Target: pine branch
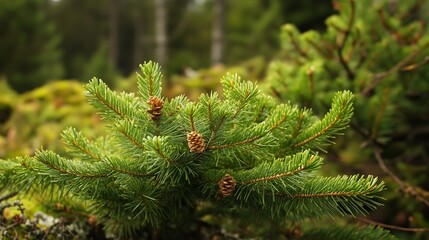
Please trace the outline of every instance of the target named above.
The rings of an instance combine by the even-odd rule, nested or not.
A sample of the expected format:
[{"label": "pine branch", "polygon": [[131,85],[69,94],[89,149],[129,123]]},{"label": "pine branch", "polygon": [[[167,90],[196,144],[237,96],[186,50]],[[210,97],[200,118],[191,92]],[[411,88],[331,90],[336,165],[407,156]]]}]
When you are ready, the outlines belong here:
[{"label": "pine branch", "polygon": [[206,116],[210,131],[216,133],[218,130],[222,125],[225,120],[225,119],[229,112],[227,106],[223,104],[217,93],[211,93],[210,95],[206,94],[202,94],[200,98],[199,99],[199,104],[201,104],[204,112],[203,115]]},{"label": "pine branch", "polygon": [[94,197],[97,192],[98,185],[104,185],[108,181],[111,170],[102,162],[73,161],[61,157],[50,151],[37,151],[34,158],[29,157],[18,159],[20,162],[20,167],[17,168],[12,178],[12,180],[16,186],[30,192],[41,194],[50,192],[52,198],[55,195],[64,196],[71,192],[78,195],[83,198],[88,197],[88,193],[91,192],[90,198]]},{"label": "pine branch", "polygon": [[[254,143],[257,141],[261,141],[256,144],[263,144],[268,145],[272,144],[272,140],[268,134],[283,124],[286,120],[289,113],[287,106],[283,105],[279,105],[263,122],[249,126],[249,127],[244,129],[240,129],[231,133],[234,135],[233,142],[229,142],[218,145],[212,145],[207,148],[213,150],[235,147],[246,144]],[[268,139],[264,139],[265,136]]]},{"label": "pine branch", "polygon": [[112,170],[117,173],[124,174],[135,177],[149,177],[154,176],[154,174],[148,173],[147,169],[144,167],[140,161],[132,160],[128,161],[124,161],[124,159],[120,157],[116,156],[110,156],[105,159],[105,160],[109,165]]},{"label": "pine branch", "polygon": [[93,160],[100,161],[103,155],[103,150],[99,149],[92,144],[90,142],[83,134],[75,129],[70,127],[63,131],[62,136],[63,141],[68,147],[68,153],[74,154],[82,159],[87,160]]},{"label": "pine branch", "polygon": [[160,137],[156,136],[152,138],[146,138],[144,145],[146,150],[145,155],[146,160],[143,164],[147,167],[148,173],[156,175],[156,179],[162,184],[168,184],[166,183],[176,184],[184,180],[189,181],[196,173],[194,164],[191,160],[193,159],[190,154],[189,150],[182,145],[174,145],[168,141],[168,137]]},{"label": "pine branch", "polygon": [[[90,206],[89,210],[105,226],[106,230],[114,232],[116,237],[129,238],[138,229],[144,227],[154,228],[178,220],[180,215],[187,214],[186,210],[198,211],[198,204],[206,200],[226,213],[230,212],[226,204],[231,204],[231,210],[240,206],[246,210],[258,209],[265,216],[300,220],[304,217],[314,217],[360,214],[379,206],[379,198],[376,194],[383,189],[383,183],[379,183],[373,178],[346,177],[328,178],[314,177],[323,160],[314,149],[322,147],[347,126],[352,113],[352,96],[350,92],[337,93],[329,113],[319,122],[310,111],[288,104],[277,104],[273,99],[261,94],[256,84],[242,81],[237,75],[228,75],[223,78],[224,100],[215,93],[202,95],[197,102],[191,102],[184,96],[161,100],[161,77],[158,65],[150,62],[141,66],[142,76],[138,75],[140,97],[124,93],[118,94],[112,91],[101,81],[93,79],[86,87],[90,101],[110,124],[108,137],[92,142],[81,133],[71,128],[64,131],[63,136],[73,160],[61,157],[50,151],[37,151],[35,156],[18,159],[19,164],[0,162],[0,170],[5,170],[5,174],[0,176],[0,183],[8,188],[15,187],[52,196],[69,196],[87,202]],[[148,100],[151,109],[145,108]]]},{"label": "pine branch", "polygon": [[276,206],[278,213],[285,211],[287,212],[293,209],[293,213],[291,217],[298,216],[298,218],[307,217],[321,217],[327,215],[332,217],[337,216],[364,214],[380,205],[379,200],[382,198],[376,195],[384,189],[384,182],[377,183],[377,179],[371,176],[365,177],[356,176],[346,176],[330,178],[324,177],[315,178],[305,182],[295,193],[283,193],[278,196],[283,199],[281,207]]},{"label": "pine branch", "polygon": [[372,226],[366,226],[364,227],[356,225],[337,226],[332,226],[320,228],[311,228],[303,230],[303,236],[298,239],[305,240],[328,239],[336,239],[359,240],[366,239],[389,240],[396,240],[396,237],[390,234],[390,232],[381,228]]},{"label": "pine branch", "polygon": [[299,115],[299,119],[298,120],[295,128],[292,135],[292,138],[296,138],[301,131],[302,131],[302,127],[305,116],[305,113],[303,112]]},{"label": "pine branch", "polygon": [[285,31],[290,41],[296,52],[298,52],[300,56],[304,58],[308,58],[308,55],[306,51],[304,51],[298,42],[298,41],[294,33],[298,32],[298,31],[294,26],[290,24],[287,24],[283,27],[284,33]]},{"label": "pine branch", "polygon": [[371,139],[376,139],[378,135],[378,131],[379,129],[380,123],[384,115],[387,104],[388,106],[390,90],[390,86],[387,86],[384,92],[382,102],[381,102],[379,110],[377,112],[376,117],[373,124],[371,132]]},{"label": "pine branch", "polygon": [[105,170],[102,166],[103,164],[92,163],[80,161],[74,161],[63,158],[50,151],[37,151],[34,158],[39,162],[45,165],[47,171],[52,173],[52,176],[66,179],[71,178],[77,177],[82,178],[94,178],[107,177],[110,172]]},{"label": "pine branch", "polygon": [[294,141],[293,148],[299,148],[304,146],[308,148],[312,148],[317,146],[320,150],[322,146],[325,146],[330,143],[335,136],[340,134],[340,131],[347,127],[350,121],[351,116],[353,111],[352,103],[353,97],[351,93],[347,91],[342,92],[337,92],[333,100],[332,106],[330,110],[321,121],[318,122],[298,135]]},{"label": "pine branch", "polygon": [[276,159],[272,163],[266,162],[250,170],[243,171],[236,174],[236,178],[241,182],[238,190],[238,194],[240,194],[241,190],[239,189],[243,187],[247,189],[242,191],[258,191],[261,189],[278,189],[278,186],[283,186],[282,191],[288,192],[290,188],[295,188],[300,185],[303,177],[307,178],[311,178],[311,172],[319,169],[324,159],[314,155],[310,155],[310,151],[306,151],[280,159]]},{"label": "pine branch", "polygon": [[235,107],[235,111],[231,118],[232,119],[236,118],[243,110],[246,106],[252,102],[260,92],[256,85],[251,82],[246,82],[242,81],[238,74],[228,74],[221,79],[221,83],[223,87],[223,91],[226,98],[233,103]]},{"label": "pine branch", "polygon": [[90,103],[96,108],[98,112],[101,116],[107,120],[124,119],[143,119],[148,118],[143,116],[138,109],[141,109],[139,101],[134,96],[134,94],[119,94],[109,89],[107,85],[99,79],[93,78],[85,87],[86,91],[86,95],[88,98]]},{"label": "pine branch", "polygon": [[160,99],[162,98],[161,94],[162,88],[162,84],[161,80],[162,76],[160,69],[160,66],[156,63],[150,61],[139,66],[141,70],[142,74],[137,73],[137,77],[138,87],[139,93],[143,101],[149,101],[150,97],[154,96]]},{"label": "pine branch", "polygon": [[16,170],[20,165],[20,164],[14,161],[10,160],[1,160],[0,158],[0,173],[1,171],[0,178],[0,193],[5,189],[9,187],[13,186],[13,182],[11,180],[11,176],[15,175]]},{"label": "pine branch", "polygon": [[116,121],[114,126],[116,131],[115,132],[118,139],[117,140],[118,143],[124,151],[127,151],[128,153],[133,152],[136,154],[140,154],[144,149],[142,136],[149,135],[144,126],[139,126],[133,121],[124,120]]},{"label": "pine branch", "polygon": [[388,229],[396,230],[400,231],[409,232],[429,232],[429,228],[413,228],[403,227],[392,225],[382,223],[372,220],[365,218],[363,218],[359,217],[358,220],[369,224],[374,225]]},{"label": "pine branch", "polygon": [[[365,96],[369,96],[370,92],[374,90],[378,85],[382,83],[384,79],[390,75],[395,73],[399,71],[404,67],[408,65],[418,54],[420,49],[416,49],[414,50],[413,50],[404,58],[395,65],[393,66],[389,69],[383,72],[373,74],[373,76],[371,82],[360,92]],[[428,46],[428,44],[425,44],[427,45],[421,47],[423,48]]]}]

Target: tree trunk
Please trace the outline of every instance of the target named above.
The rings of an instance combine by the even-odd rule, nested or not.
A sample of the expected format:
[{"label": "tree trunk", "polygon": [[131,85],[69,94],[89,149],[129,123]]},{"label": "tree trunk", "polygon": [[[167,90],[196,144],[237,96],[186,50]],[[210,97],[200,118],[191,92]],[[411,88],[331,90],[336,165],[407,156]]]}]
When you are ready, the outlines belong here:
[{"label": "tree trunk", "polygon": [[155,45],[156,43],[155,51],[156,59],[159,65],[160,64],[164,69],[163,73],[167,72],[165,70],[167,62],[167,30],[166,32],[167,24],[166,7],[165,0],[155,0]]},{"label": "tree trunk", "polygon": [[109,7],[109,60],[112,67],[116,69],[117,68],[118,58],[118,30],[119,26],[118,9],[119,5],[118,7],[119,0],[110,0]]},{"label": "tree trunk", "polygon": [[135,30],[134,53],[134,68],[143,63],[142,61],[143,59],[144,44],[144,40],[145,34],[144,35],[143,12],[143,8],[138,5],[136,10],[135,23],[134,22]]},{"label": "tree trunk", "polygon": [[212,66],[218,65],[223,63],[224,40],[225,22],[225,0],[215,0],[213,1],[214,7],[214,19],[212,33],[212,37],[211,58]]}]

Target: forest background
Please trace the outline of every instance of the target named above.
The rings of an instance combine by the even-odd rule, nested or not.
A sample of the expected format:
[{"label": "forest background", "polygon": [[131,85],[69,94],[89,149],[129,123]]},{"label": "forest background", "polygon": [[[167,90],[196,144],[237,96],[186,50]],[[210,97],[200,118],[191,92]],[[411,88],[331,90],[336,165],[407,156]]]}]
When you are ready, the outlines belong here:
[{"label": "forest background", "polygon": [[[41,147],[59,152],[64,151],[60,141],[60,134],[68,125],[88,131],[96,137],[104,131],[104,127],[82,94],[82,85],[95,76],[106,82],[113,89],[134,92],[137,87],[134,80],[138,65],[151,59],[161,65],[164,76],[164,96],[175,96],[184,92],[190,97],[219,88],[219,78],[227,72],[237,72],[246,79],[261,82],[268,82],[270,64],[275,60],[283,59],[286,54],[282,50],[281,28],[286,23],[294,24],[301,33],[311,29],[322,32],[326,31],[325,21],[329,15],[337,13],[336,1],[284,1],[280,0],[268,1],[259,0],[249,1],[215,0],[77,0],[0,0],[0,160],[26,154],[33,155],[36,149]],[[429,227],[427,200],[429,196],[423,189],[427,188],[428,157],[425,150],[414,150],[407,155],[424,157],[413,167],[413,162],[390,163],[394,172],[399,172],[399,177],[407,179],[412,190],[417,190],[426,204],[391,181],[390,190],[385,197],[390,201],[371,216],[373,220],[392,226],[423,229]],[[385,178],[392,177],[366,151],[362,151],[364,143],[357,140],[346,149],[335,149],[336,153],[326,156],[331,167],[324,170],[330,172],[371,174]],[[422,118],[428,120],[427,111],[423,111]],[[295,99],[299,97],[286,98],[281,100]],[[296,104],[307,105],[297,100]],[[398,237],[404,234],[399,230]],[[340,146],[346,145],[340,140]],[[425,235],[418,235],[423,239]]]}]

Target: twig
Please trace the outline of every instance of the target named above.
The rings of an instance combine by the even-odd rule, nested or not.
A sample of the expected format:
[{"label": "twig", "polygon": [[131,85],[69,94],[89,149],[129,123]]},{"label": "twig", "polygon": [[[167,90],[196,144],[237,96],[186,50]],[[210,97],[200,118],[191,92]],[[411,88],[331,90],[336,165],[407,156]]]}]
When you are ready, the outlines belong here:
[{"label": "twig", "polygon": [[300,55],[305,58],[308,58],[308,56],[306,52],[302,49],[293,35],[290,31],[287,31],[287,33],[289,36],[291,40],[291,42],[292,44]]},{"label": "twig", "polygon": [[343,51],[346,43],[350,35],[351,29],[353,25],[355,16],[355,4],[354,0],[350,0],[351,7],[351,11],[347,29],[344,33],[344,36],[338,47],[337,51],[339,59],[339,60],[341,64],[345,70],[348,78],[349,80],[353,80],[355,76],[343,55]]},{"label": "twig", "polygon": [[373,147],[374,155],[378,163],[382,170],[390,176],[400,187],[403,191],[409,193],[413,196],[418,200],[422,202],[427,206],[429,206],[429,200],[424,197],[423,197],[412,187],[408,185],[403,181],[394,173],[388,168],[383,159],[381,155],[381,150],[373,145]]},{"label": "twig", "polygon": [[367,97],[369,93],[370,92],[377,86],[388,76],[394,73],[399,71],[403,68],[418,54],[418,50],[414,50],[406,57],[399,62],[394,66],[388,70],[384,72],[374,74],[372,82],[368,84],[368,86],[362,90],[362,94]]},{"label": "twig", "polygon": [[383,11],[380,7],[377,11],[379,17],[382,24],[382,25],[397,42],[402,45],[406,45],[407,43],[407,42],[399,33],[399,32],[393,29],[392,28],[388,23],[383,13]]},{"label": "twig", "polygon": [[381,104],[375,119],[372,129],[371,135],[371,139],[375,139],[377,138],[378,130],[380,123],[384,115],[385,111],[387,105],[389,100],[390,86],[387,86],[384,92],[384,93]]},{"label": "twig", "polygon": [[421,62],[412,64],[404,67],[399,70],[403,71],[412,71],[428,63],[429,63],[429,56],[426,56]]},{"label": "twig", "polygon": [[14,192],[10,193],[0,197],[0,202],[4,201],[5,200],[9,199],[17,195],[19,193],[17,192]]},{"label": "twig", "polygon": [[374,221],[369,219],[358,217],[357,219],[360,221],[367,223],[372,224],[385,228],[397,230],[401,231],[414,232],[429,232],[429,229],[427,228],[411,228],[403,227],[392,225],[382,223]]}]

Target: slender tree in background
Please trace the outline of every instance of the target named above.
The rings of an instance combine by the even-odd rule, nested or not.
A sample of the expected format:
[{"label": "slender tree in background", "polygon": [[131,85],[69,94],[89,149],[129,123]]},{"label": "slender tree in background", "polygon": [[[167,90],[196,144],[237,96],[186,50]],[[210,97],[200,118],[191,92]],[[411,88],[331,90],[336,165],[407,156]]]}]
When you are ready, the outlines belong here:
[{"label": "slender tree in background", "polygon": [[223,63],[224,45],[225,23],[225,13],[226,9],[225,4],[225,0],[213,0],[213,10],[214,14],[212,34],[211,56],[211,60],[212,66],[218,65]]},{"label": "slender tree in background", "polygon": [[157,62],[162,66],[166,68],[167,61],[168,55],[167,56],[168,47],[167,24],[167,6],[165,0],[155,0],[155,43],[156,45],[155,54]]},{"label": "slender tree in background", "polygon": [[119,29],[119,5],[119,0],[109,0],[109,62],[111,66],[115,69],[119,66],[117,66],[118,56],[118,51]]},{"label": "slender tree in background", "polygon": [[[192,102],[183,95],[170,99],[163,98],[161,92],[161,75],[159,65],[149,62],[141,66],[142,75],[138,75],[138,95],[113,92],[102,81],[95,78],[86,85],[86,93],[90,102],[110,125],[108,135],[91,142],[83,133],[71,127],[63,132],[63,138],[71,157],[63,157],[49,150],[38,150],[33,157],[28,156],[0,162],[0,190],[18,190],[36,194],[49,194],[59,201],[71,199],[85,203],[87,207],[85,211],[95,221],[102,224],[107,232],[119,238],[148,235],[164,239],[189,239],[196,226],[211,226],[216,229],[210,234],[221,235],[220,226],[226,237],[228,231],[246,237],[315,239],[395,239],[387,231],[370,226],[364,227],[351,224],[347,226],[324,224],[323,217],[354,216],[376,209],[380,204],[380,193],[384,188],[384,183],[371,176],[360,175],[325,177],[318,174],[324,159],[317,153],[321,149],[325,149],[349,124],[353,111],[353,96],[349,91],[338,92],[334,95],[330,111],[322,118],[317,118],[310,111],[291,104],[279,104],[272,98],[261,93],[255,83],[243,81],[237,74],[229,74],[222,78],[223,98],[216,93],[202,94],[196,102]],[[202,229],[197,229],[199,238],[203,237]],[[319,219],[308,223],[309,218]]]},{"label": "slender tree in background", "polygon": [[144,9],[143,5],[141,1],[137,1],[135,5],[133,13],[135,14],[134,19],[134,25],[135,29],[134,34],[134,65],[138,66],[138,63],[142,62],[143,54],[145,43],[146,36],[145,34],[143,20],[144,22]]}]

